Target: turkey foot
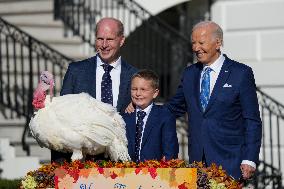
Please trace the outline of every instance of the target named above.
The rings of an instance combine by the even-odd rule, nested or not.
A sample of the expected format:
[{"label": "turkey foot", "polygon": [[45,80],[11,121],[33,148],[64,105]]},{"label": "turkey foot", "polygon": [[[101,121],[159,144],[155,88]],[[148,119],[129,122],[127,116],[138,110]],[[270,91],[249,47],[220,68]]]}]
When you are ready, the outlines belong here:
[{"label": "turkey foot", "polygon": [[74,148],[73,153],[71,157],[72,162],[73,161],[78,160],[82,160],[83,159],[83,155],[81,150],[75,150]]}]

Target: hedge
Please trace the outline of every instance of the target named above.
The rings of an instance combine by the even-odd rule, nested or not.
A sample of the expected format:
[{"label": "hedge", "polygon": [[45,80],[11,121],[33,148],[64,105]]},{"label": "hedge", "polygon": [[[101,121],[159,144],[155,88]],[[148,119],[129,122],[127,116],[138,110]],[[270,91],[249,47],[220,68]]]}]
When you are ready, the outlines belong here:
[{"label": "hedge", "polygon": [[0,189],[18,189],[20,185],[20,182],[22,181],[18,180],[12,180],[0,179]]}]

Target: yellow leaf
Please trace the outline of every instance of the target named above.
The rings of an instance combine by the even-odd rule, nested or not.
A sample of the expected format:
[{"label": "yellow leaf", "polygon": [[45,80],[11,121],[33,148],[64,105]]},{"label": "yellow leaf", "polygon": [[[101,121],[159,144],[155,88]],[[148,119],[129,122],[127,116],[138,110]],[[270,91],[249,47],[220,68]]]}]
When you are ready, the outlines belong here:
[{"label": "yellow leaf", "polygon": [[157,171],[157,173],[161,180],[164,180],[169,182],[170,180],[170,170],[172,169],[168,168],[158,168]]},{"label": "yellow leaf", "polygon": [[141,172],[143,172],[141,173],[145,175],[148,174],[148,168],[142,168]]},{"label": "yellow leaf", "polygon": [[124,171],[125,174],[131,174],[135,172],[135,168],[125,168]]},{"label": "yellow leaf", "polygon": [[175,181],[171,181],[173,182],[169,182],[169,186],[172,188],[173,187],[177,187],[178,185],[179,184]]},{"label": "yellow leaf", "polygon": [[192,169],[183,168],[179,168],[178,170],[177,168],[175,172],[176,176],[176,180],[178,184],[181,184],[185,182],[187,183],[191,183],[192,181],[196,182],[197,178],[197,169],[192,168]]}]

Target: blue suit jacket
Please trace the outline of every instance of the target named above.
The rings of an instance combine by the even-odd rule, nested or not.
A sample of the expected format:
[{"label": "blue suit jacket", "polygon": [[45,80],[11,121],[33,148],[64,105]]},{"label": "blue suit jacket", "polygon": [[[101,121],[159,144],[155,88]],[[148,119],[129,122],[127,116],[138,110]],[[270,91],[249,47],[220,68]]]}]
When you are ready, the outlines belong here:
[{"label": "blue suit jacket", "polygon": [[[176,118],[166,109],[162,107],[154,104],[146,122],[143,136],[140,154],[140,160],[142,161],[155,159],[160,160],[165,156],[167,160],[174,158],[177,158],[179,149],[178,141],[176,131]],[[124,113],[123,117],[126,123],[126,130],[128,142],[128,151],[130,156],[132,160],[135,160],[135,145],[136,123],[136,111],[130,114]]]},{"label": "blue suit jacket", "polygon": [[167,105],[170,110],[177,116],[181,116],[186,112],[188,113],[189,127],[188,132],[189,142],[188,149],[190,162],[202,160],[203,151],[204,152],[206,160],[209,165],[214,162],[222,166],[231,175],[235,178],[239,178],[241,174],[240,169],[241,160],[249,160],[258,163],[259,159],[259,152],[261,143],[262,125],[259,113],[259,107],[257,99],[255,82],[253,73],[251,68],[245,65],[232,60],[225,56],[225,60],[211,95],[207,106],[205,112],[202,111],[200,100],[200,77],[203,66],[200,62],[186,68],[183,74],[181,82],[174,97],[170,101]]},{"label": "blue suit jacket", "polygon": [[[89,93],[92,97],[96,98],[96,74],[97,60],[96,62],[97,55],[88,59],[76,62],[70,63],[68,67],[67,71],[64,77],[63,84],[60,95],[73,94],[77,94],[83,92]],[[119,90],[119,94],[118,98],[117,107],[116,107],[119,112],[124,111],[127,106],[131,101],[130,90],[131,78],[133,74],[138,70],[132,66],[128,64],[122,60],[121,65],[120,85]],[[51,150],[51,161],[60,161],[64,160],[71,161],[71,153],[63,153]],[[104,155],[99,155],[95,156],[90,156],[86,158],[96,158],[97,160],[104,159]]]},{"label": "blue suit jacket", "polygon": [[[96,74],[97,60],[96,62],[97,55],[88,59],[76,62],[70,64],[64,78],[61,93],[61,95],[70,94],[77,94],[83,92],[85,92],[96,98]],[[119,94],[118,98],[117,107],[116,107],[119,112],[124,111],[127,106],[131,101],[130,90],[131,78],[134,73],[138,70],[132,66],[128,64],[122,60],[121,63],[121,70],[120,81]]]}]

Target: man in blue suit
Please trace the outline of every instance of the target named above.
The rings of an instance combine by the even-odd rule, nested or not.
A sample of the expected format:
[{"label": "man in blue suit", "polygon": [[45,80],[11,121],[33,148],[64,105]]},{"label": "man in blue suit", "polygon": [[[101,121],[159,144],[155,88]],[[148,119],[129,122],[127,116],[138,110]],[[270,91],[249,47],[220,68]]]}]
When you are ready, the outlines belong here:
[{"label": "man in blue suit", "polygon": [[[112,18],[103,18],[96,24],[96,42],[95,44],[97,55],[88,59],[76,62],[70,64],[64,78],[61,91],[61,95],[72,94],[77,94],[83,92],[85,92],[97,99],[110,104],[114,106],[119,112],[125,109],[126,106],[131,102],[130,91],[130,84],[132,75],[138,70],[121,59],[120,53],[120,49],[123,45],[125,40],[123,24],[119,20]],[[59,161],[63,159],[70,161],[71,154],[58,152],[51,150],[51,161]],[[99,156],[96,156],[96,159],[104,159],[103,155]]]},{"label": "man in blue suit", "polygon": [[182,76],[181,82],[177,89],[176,94],[169,102],[167,106],[176,116],[180,116],[187,112],[189,124],[188,135],[189,140],[188,153],[190,162],[197,161],[202,161],[209,165],[213,162],[221,166],[232,176],[236,179],[242,177],[246,179],[250,178],[256,170],[256,165],[259,160],[259,153],[261,144],[262,126],[260,117],[254,77],[252,69],[250,67],[230,59],[226,55],[222,54],[220,49],[223,42],[223,32],[219,25],[210,21],[207,21],[199,23],[193,27],[191,38],[192,42],[192,49],[196,56],[198,62],[186,68]]},{"label": "man in blue suit", "polygon": [[132,102],[136,107],[135,111],[130,114],[126,113],[122,115],[126,123],[126,133],[128,141],[128,151],[132,160],[138,162],[148,160],[161,160],[163,157],[167,160],[177,158],[179,149],[176,131],[176,118],[164,107],[154,104],[153,101],[157,96],[159,92],[158,88],[159,82],[158,76],[153,72],[149,70],[142,70],[133,75],[131,86],[131,92]]}]

